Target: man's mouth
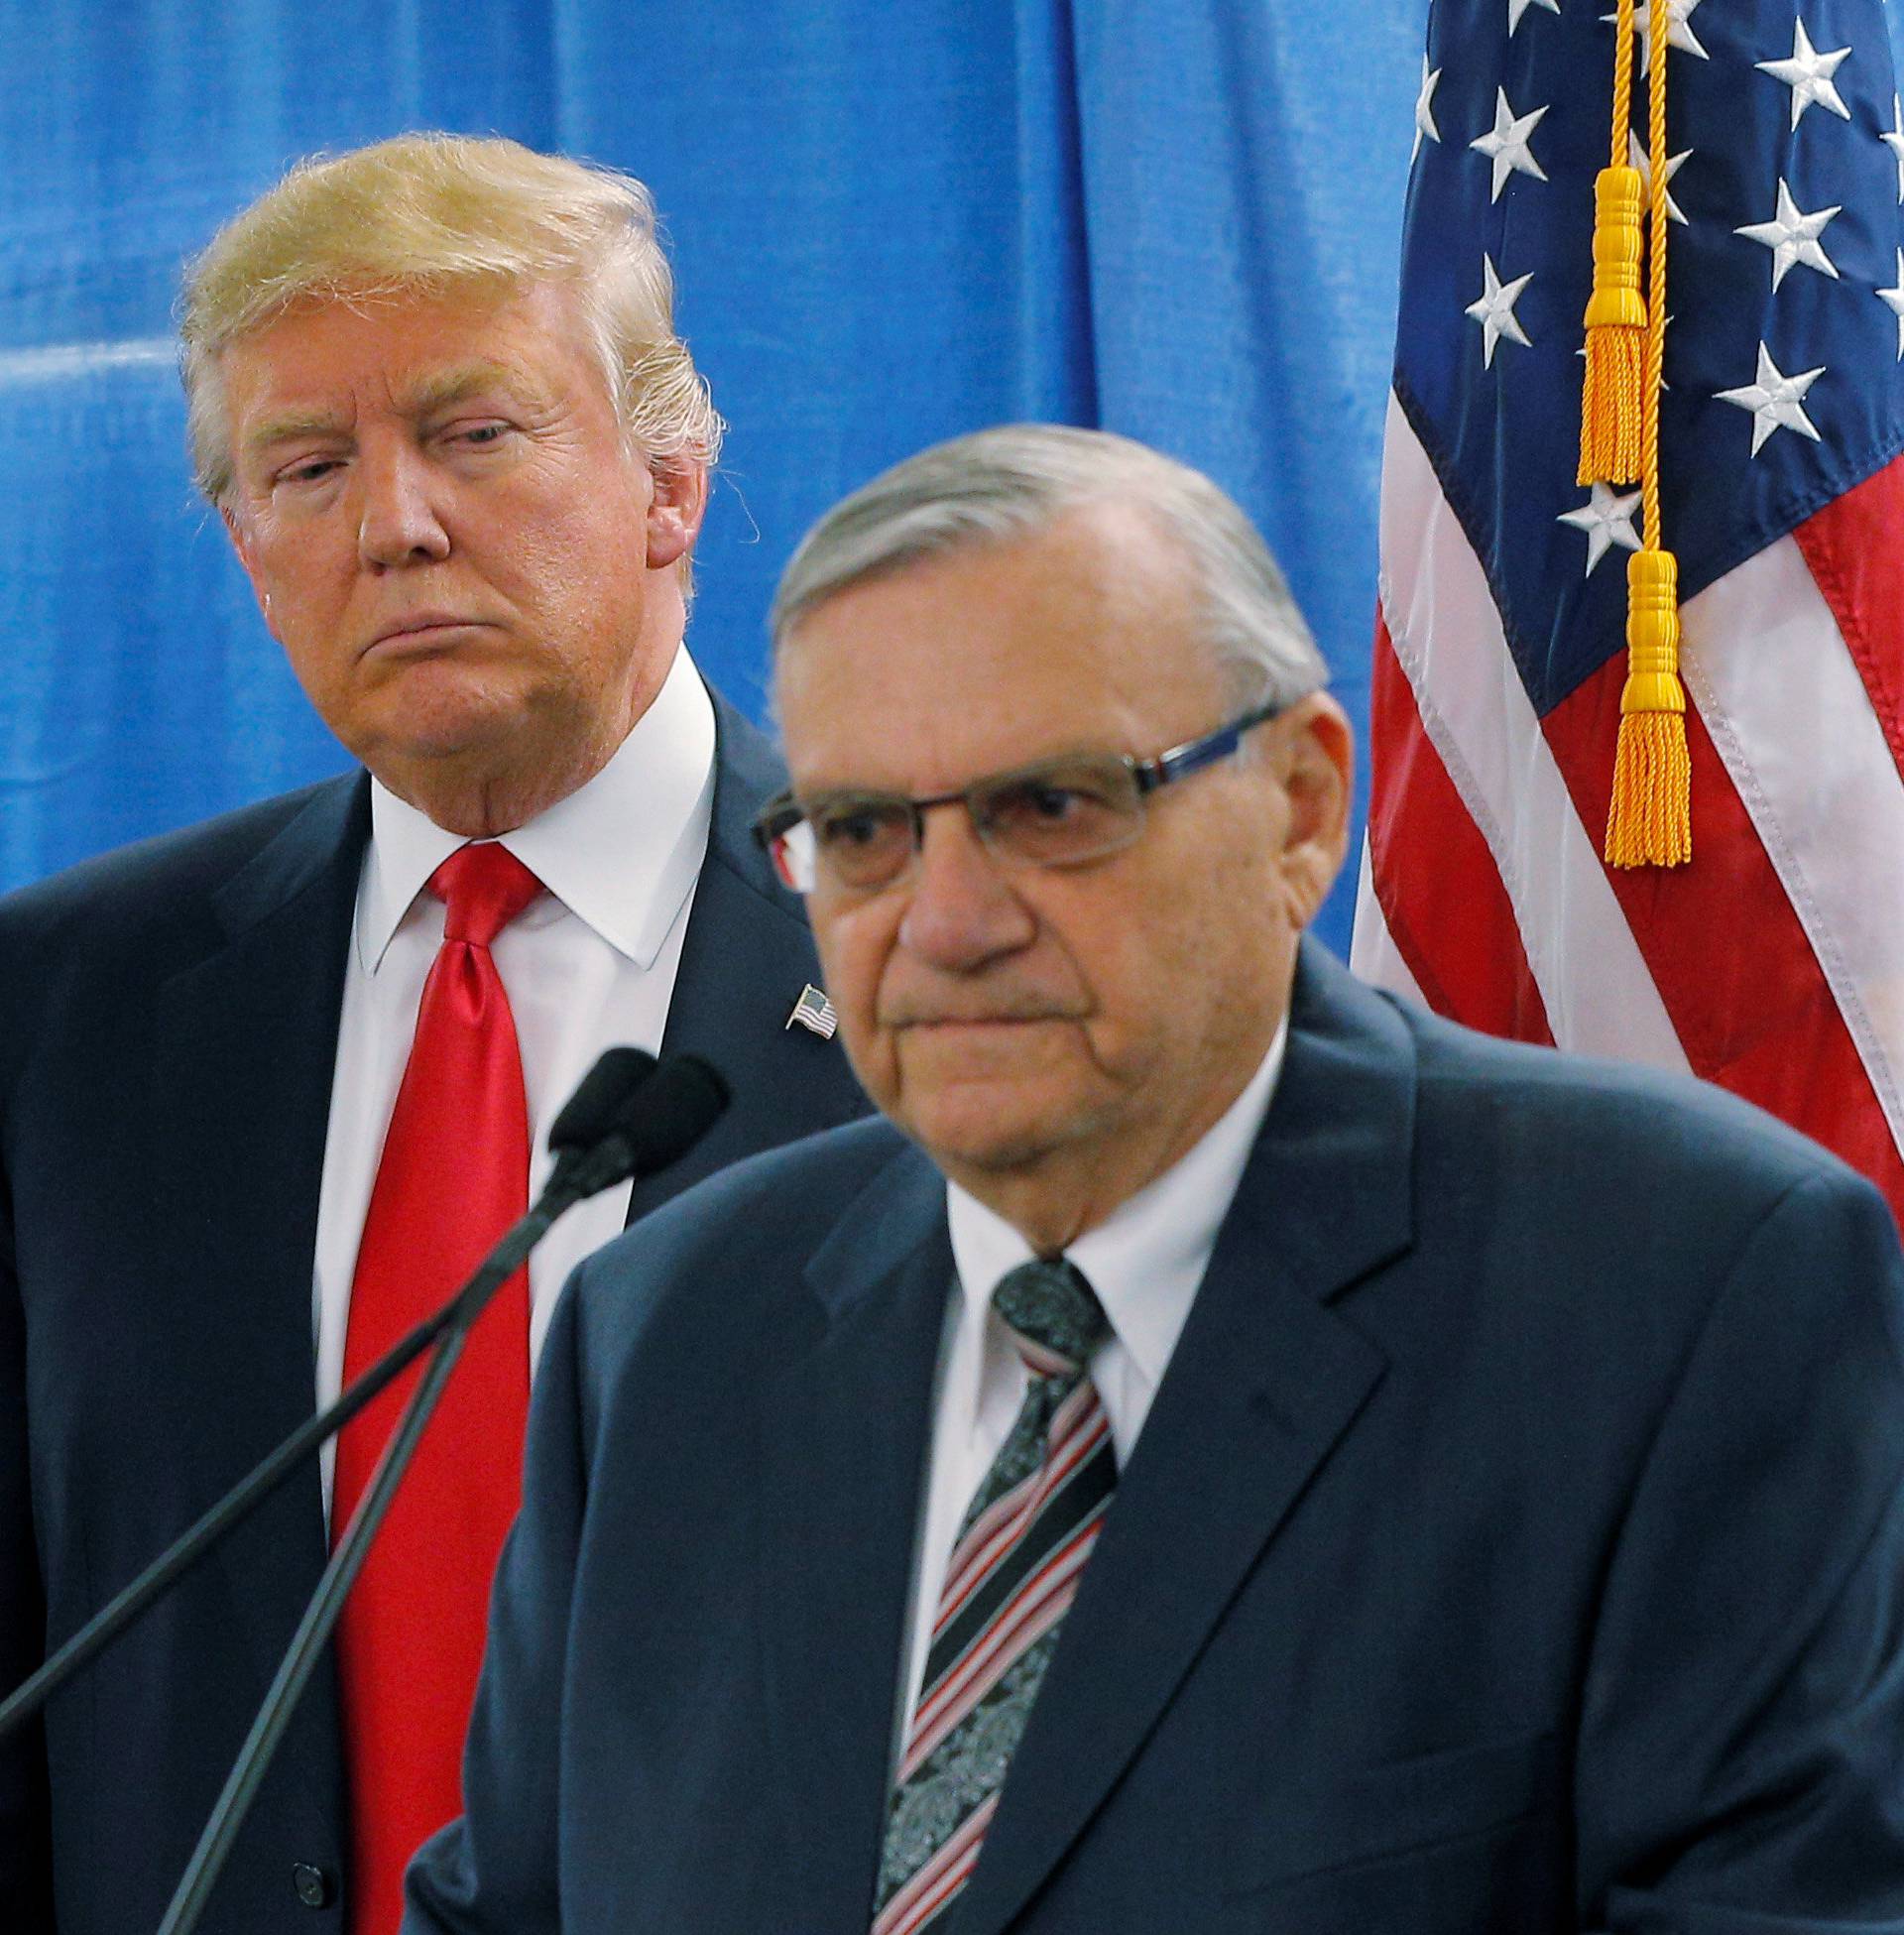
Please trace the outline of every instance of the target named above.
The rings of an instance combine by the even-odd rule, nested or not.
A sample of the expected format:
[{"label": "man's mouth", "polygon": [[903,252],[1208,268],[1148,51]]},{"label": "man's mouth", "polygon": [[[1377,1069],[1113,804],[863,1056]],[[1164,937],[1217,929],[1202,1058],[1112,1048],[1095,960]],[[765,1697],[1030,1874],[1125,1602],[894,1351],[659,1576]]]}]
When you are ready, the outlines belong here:
[{"label": "man's mouth", "polygon": [[478,627],[482,621],[457,613],[428,611],[412,614],[388,626],[375,636],[367,650],[391,649],[401,651],[407,648],[425,649],[440,642],[452,633]]}]

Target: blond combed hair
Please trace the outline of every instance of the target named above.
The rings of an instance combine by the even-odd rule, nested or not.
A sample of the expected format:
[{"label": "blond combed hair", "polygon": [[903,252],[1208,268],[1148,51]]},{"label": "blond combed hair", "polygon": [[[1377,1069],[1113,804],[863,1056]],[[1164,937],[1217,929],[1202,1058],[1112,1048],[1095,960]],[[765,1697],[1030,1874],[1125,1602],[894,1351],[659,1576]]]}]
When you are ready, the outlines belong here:
[{"label": "blond combed hair", "polygon": [[220,366],[222,351],[298,306],[337,300],[357,305],[488,287],[503,293],[545,281],[575,288],[629,444],[653,462],[714,463],[725,426],[683,341],[673,332],[673,279],[657,238],[654,199],[643,182],[614,171],[536,153],[511,140],[425,133],[401,136],[336,157],[307,159],[225,226],[186,268],[180,307],[181,365],[193,474],[207,498],[223,507],[234,479]]}]

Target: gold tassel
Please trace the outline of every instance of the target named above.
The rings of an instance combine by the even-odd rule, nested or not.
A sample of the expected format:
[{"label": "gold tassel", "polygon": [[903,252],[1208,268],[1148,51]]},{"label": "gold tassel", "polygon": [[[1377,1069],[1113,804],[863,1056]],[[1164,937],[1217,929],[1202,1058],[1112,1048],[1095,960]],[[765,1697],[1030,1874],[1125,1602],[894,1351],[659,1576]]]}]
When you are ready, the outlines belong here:
[{"label": "gold tassel", "polygon": [[1586,312],[1586,365],[1577,483],[1630,483],[1641,475],[1647,312],[1639,288],[1642,253],[1641,211],[1645,188],[1638,170],[1622,166],[1601,170],[1595,186],[1594,287]]},{"label": "gold tassel", "polygon": [[1683,865],[1691,860],[1690,764],[1684,721],[1686,698],[1678,670],[1680,628],[1676,591],[1676,560],[1671,552],[1643,549],[1630,556],[1628,570],[1628,671],[1621,695],[1621,714],[1605,853],[1608,865],[1624,868]]},{"label": "gold tassel", "polygon": [[[1691,862],[1690,760],[1685,727],[1686,695],[1679,673],[1679,624],[1676,559],[1662,545],[1659,457],[1659,395],[1664,347],[1667,237],[1666,175],[1666,98],[1669,11],[1663,0],[1655,0],[1651,10],[1648,122],[1650,167],[1648,288],[1644,310],[1639,459],[1636,471],[1645,499],[1645,538],[1628,564],[1627,676],[1624,682],[1605,853],[1607,864],[1621,868],[1682,866]],[[1619,134],[1627,108],[1631,64],[1624,59],[1632,0],[1618,0],[1620,57],[1615,65],[1614,175],[1618,175]]]}]

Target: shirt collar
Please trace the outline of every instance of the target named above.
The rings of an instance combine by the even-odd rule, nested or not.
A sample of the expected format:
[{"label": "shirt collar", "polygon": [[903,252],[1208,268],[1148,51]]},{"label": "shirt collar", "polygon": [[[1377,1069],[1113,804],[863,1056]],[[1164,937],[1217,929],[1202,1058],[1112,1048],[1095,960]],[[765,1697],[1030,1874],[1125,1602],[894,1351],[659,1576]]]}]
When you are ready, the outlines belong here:
[{"label": "shirt collar", "polygon": [[[555,900],[643,970],[651,966],[697,879],[710,822],[716,734],[712,704],[683,645],[654,698],[607,764],[579,789],[500,839],[542,883]],[[464,842],[372,779],[372,830],[359,897],[357,938],[360,966],[375,974],[394,935],[436,868]]]},{"label": "shirt collar", "polygon": [[[1179,1161],[1069,1247],[1065,1253],[1095,1289],[1119,1340],[1152,1388],[1161,1380],[1271,1100],[1286,1046],[1286,1016],[1255,1073],[1227,1112]],[[1031,1248],[1014,1228],[957,1185],[947,1182],[947,1211],[952,1247],[969,1320],[984,1320],[996,1282],[1009,1270],[1032,1259]]]}]

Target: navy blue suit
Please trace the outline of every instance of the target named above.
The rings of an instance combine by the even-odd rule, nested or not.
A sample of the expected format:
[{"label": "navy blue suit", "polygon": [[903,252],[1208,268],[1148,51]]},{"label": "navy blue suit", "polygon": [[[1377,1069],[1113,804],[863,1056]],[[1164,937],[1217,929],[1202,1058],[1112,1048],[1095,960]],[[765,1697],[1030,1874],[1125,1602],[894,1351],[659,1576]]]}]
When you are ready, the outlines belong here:
[{"label": "navy blue suit", "polygon": [[[312,1409],[312,1252],[344,966],[369,816],[367,781],[334,781],[93,863],[0,903],[0,1689],[12,1686]],[[45,1728],[0,1744],[0,1928],[13,1935],[120,1935],[156,1927],[326,1556],[316,1463],[52,1705]],[[664,1045],[703,1053],[731,1076],[734,1107],[681,1167],[637,1189],[636,1215],[725,1161],[860,1114],[866,1107],[837,1045],[781,1025],[816,965],[798,902],[780,890],[747,833],[752,814],[783,777],[766,740],[719,702],[714,821],[684,945]],[[306,1699],[201,1927],[225,1935],[341,1926],[342,1773],[334,1686],[324,1677]]]},{"label": "navy blue suit", "polygon": [[[1878,1196],[1822,1151],[1714,1092],[1486,1040],[1378,998],[1305,948],[1282,1082],[1089,1566],[955,1924],[957,1935],[1550,1935],[1583,1928],[1700,1935],[1904,1928],[1904,1291],[1894,1230]],[[872,1122],[741,1164],[593,1257],[564,1292],[534,1402],[527,1503],[500,1571],[465,1775],[470,1807],[413,1866],[407,1935],[865,1935],[873,1894],[936,1354],[953,1270],[939,1176],[890,1127]]]}]

